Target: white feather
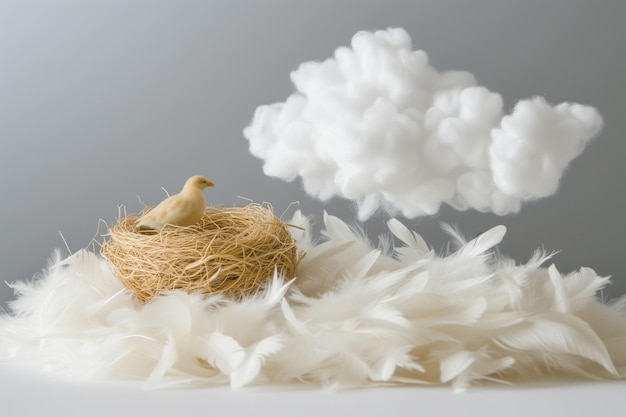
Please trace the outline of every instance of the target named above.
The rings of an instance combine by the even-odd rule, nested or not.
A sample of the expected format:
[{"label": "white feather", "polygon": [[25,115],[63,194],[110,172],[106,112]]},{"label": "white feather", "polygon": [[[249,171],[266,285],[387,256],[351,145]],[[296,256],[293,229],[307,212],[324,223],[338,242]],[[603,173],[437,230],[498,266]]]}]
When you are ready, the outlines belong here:
[{"label": "white feather", "polygon": [[551,308],[555,311],[563,313],[570,313],[570,302],[564,282],[562,277],[555,266],[551,265],[548,269],[548,274],[551,282],[554,288],[553,307]]},{"label": "white feather", "polygon": [[324,218],[325,230],[323,234],[330,240],[339,241],[351,241],[358,242],[357,235],[342,221],[338,217],[330,215],[326,212],[324,212]]},{"label": "white feather", "polygon": [[258,375],[267,357],[280,351],[284,344],[284,338],[281,334],[268,337],[247,348],[245,354],[245,358],[237,368],[231,372],[231,388],[240,388],[252,382]]},{"label": "white feather", "polygon": [[163,345],[161,356],[152,370],[146,381],[148,385],[153,385],[157,386],[164,378],[167,373],[177,361],[177,356],[176,341],[172,335],[168,335],[167,339]]},{"label": "white feather", "polygon": [[289,328],[298,334],[312,335],[309,329],[304,323],[299,321],[294,312],[287,301],[288,300],[282,300],[281,305],[281,310],[284,317]]},{"label": "white feather", "polygon": [[410,352],[413,346],[409,346],[399,347],[394,350],[390,349],[388,353],[370,365],[369,377],[374,381],[390,381],[398,367],[414,371],[425,372],[424,368],[418,364],[414,363],[411,357]]},{"label": "white feather", "polygon": [[235,339],[218,332],[213,332],[205,337],[204,341],[202,354],[209,364],[216,368],[221,372],[228,375],[244,361],[246,355],[244,350]]},{"label": "white feather", "polygon": [[474,362],[474,358],[471,352],[462,350],[449,355],[443,358],[440,363],[440,371],[441,373],[440,378],[442,382],[449,382],[456,378],[468,369]]},{"label": "white feather", "polygon": [[613,375],[617,375],[617,371],[605,346],[598,336],[588,324],[577,317],[561,313],[542,313],[530,317],[524,322],[497,332],[494,336],[494,340],[502,346],[510,350],[527,352],[540,356],[541,353],[557,355],[561,354],[578,356],[596,362]]},{"label": "white feather", "polygon": [[430,251],[430,250],[423,238],[417,233],[410,230],[399,221],[396,219],[391,219],[386,223],[391,233],[399,239],[418,256],[425,257]]},{"label": "white feather", "polygon": [[500,243],[503,239],[506,233],[506,227],[502,225],[498,225],[484,232],[472,240],[463,245],[463,246],[459,251],[459,255],[474,257],[484,253],[488,251]]},{"label": "white feather", "polygon": [[610,282],[610,277],[600,277],[590,268],[582,268],[574,273],[570,274],[563,280],[566,287],[570,305],[571,312],[577,312],[589,305],[593,305],[595,296]]}]

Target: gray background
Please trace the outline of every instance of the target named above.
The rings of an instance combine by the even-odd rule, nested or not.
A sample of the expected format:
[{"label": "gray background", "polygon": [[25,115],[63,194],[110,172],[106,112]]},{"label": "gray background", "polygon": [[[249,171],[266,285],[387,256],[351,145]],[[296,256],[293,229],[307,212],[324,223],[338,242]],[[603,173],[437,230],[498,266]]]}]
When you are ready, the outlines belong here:
[{"label": "gray background", "polygon": [[[626,62],[626,2],[619,0],[572,0],[340,1],[336,0],[296,1],[114,1],[5,1],[0,2],[0,225],[2,280],[29,279],[44,267],[54,247],[64,248],[61,231],[73,252],[87,245],[98,230],[99,219],[114,223],[121,203],[132,213],[142,209],[136,194],[147,204],[157,204],[164,196],[161,186],[174,193],[189,175],[203,173],[218,185],[206,193],[211,204],[245,204],[238,196],[271,203],[279,214],[297,200],[302,210],[320,220],[324,209],[349,221],[356,216],[349,202],[334,200],[325,204],[307,198],[297,183],[289,184],[263,176],[261,162],[250,155],[242,132],[258,105],[284,100],[293,90],[288,74],[303,61],[328,58],[338,46],[348,45],[355,31],[403,27],[411,34],[415,49],[425,49],[438,70],[463,69],[475,74],[480,84],[502,94],[508,111],[518,100],[540,94],[550,102],[573,101],[597,106],[606,121],[604,131],[570,167],[556,196],[525,206],[520,214],[506,217],[444,209],[435,217],[405,221],[438,250],[448,241],[438,226],[441,221],[456,223],[469,236],[500,223],[510,229],[500,252],[524,262],[538,246],[561,251],[553,260],[563,273],[588,265],[602,275],[613,275],[614,284],[604,292],[607,299],[626,293],[626,269],[623,260],[626,241],[624,166],[626,121],[624,113]],[[383,231],[385,219],[378,217],[363,225],[372,238]],[[0,303],[13,297],[11,289],[1,285]]]}]

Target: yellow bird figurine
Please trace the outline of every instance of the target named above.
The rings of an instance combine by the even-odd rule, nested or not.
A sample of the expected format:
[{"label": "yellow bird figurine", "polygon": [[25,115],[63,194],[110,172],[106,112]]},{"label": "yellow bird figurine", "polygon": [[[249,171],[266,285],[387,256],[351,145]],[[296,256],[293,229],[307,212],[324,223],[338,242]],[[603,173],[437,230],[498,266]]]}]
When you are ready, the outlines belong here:
[{"label": "yellow bird figurine", "polygon": [[136,226],[139,228],[145,228],[159,230],[166,224],[182,226],[188,226],[199,222],[202,217],[206,207],[207,203],[203,192],[205,188],[214,186],[214,184],[203,176],[197,175],[189,178],[180,193],[171,196],[165,199],[153,209],[137,220]]}]

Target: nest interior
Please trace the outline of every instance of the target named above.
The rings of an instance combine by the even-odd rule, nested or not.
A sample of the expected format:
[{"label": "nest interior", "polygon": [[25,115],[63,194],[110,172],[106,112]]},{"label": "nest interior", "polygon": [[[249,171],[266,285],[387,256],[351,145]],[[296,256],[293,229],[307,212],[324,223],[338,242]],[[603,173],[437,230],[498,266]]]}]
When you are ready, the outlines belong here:
[{"label": "nest interior", "polygon": [[137,230],[136,223],[140,215],[126,216],[109,230],[108,239],[101,245],[101,254],[112,264],[115,274],[125,287],[133,291],[141,302],[145,302],[166,291],[180,289],[190,292],[200,292],[204,294],[222,294],[236,298],[254,293],[273,275],[275,270],[287,279],[294,278],[299,257],[295,242],[285,223],[273,214],[271,209],[255,204],[250,204],[244,207],[222,208],[209,206],[198,224],[183,227],[167,225],[159,231]]}]

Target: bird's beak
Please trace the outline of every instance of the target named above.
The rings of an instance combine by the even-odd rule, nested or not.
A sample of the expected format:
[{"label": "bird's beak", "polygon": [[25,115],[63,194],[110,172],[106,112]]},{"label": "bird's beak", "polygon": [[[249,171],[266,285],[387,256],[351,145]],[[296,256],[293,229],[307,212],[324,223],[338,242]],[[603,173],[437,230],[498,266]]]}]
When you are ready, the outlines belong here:
[{"label": "bird's beak", "polygon": [[207,187],[212,187],[216,185],[212,182],[210,181],[209,181],[207,183]]}]

